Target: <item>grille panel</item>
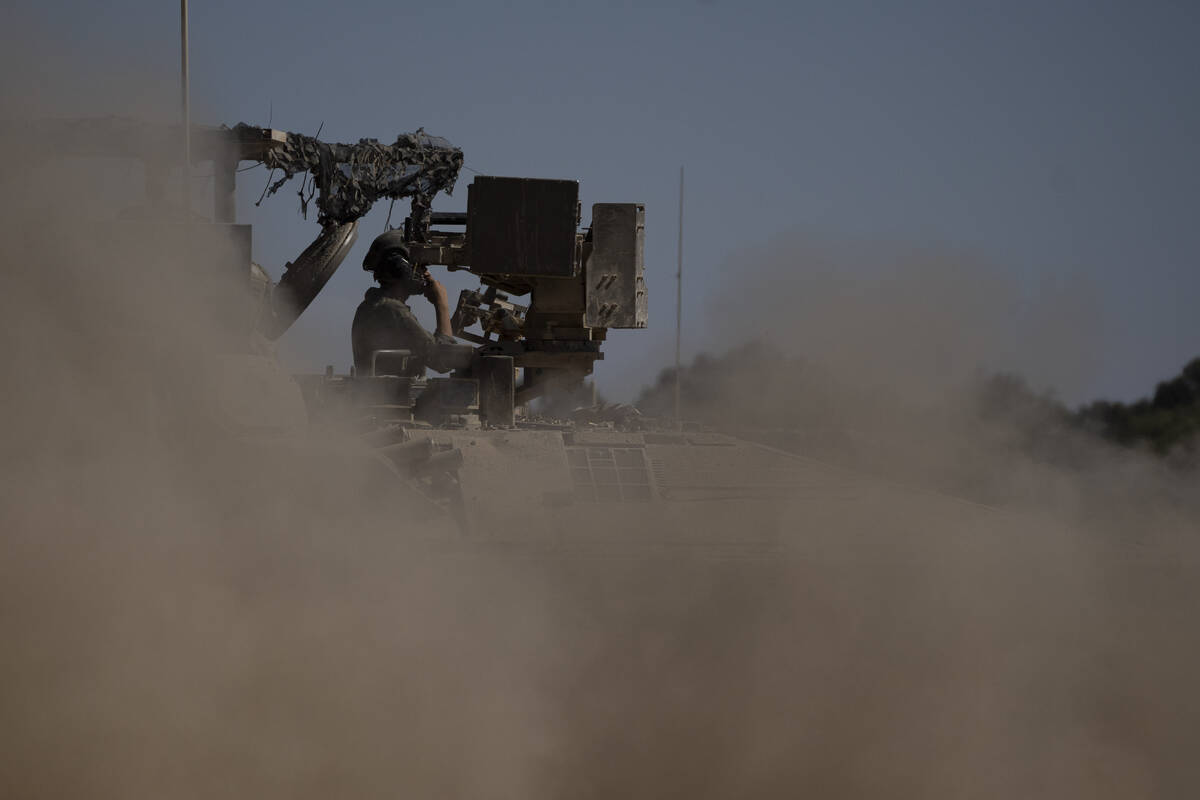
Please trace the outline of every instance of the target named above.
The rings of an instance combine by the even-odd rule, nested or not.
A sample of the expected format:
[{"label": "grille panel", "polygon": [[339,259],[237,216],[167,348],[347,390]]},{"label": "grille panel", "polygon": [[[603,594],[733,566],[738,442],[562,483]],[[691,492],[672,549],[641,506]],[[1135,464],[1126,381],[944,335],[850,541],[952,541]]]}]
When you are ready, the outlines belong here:
[{"label": "grille panel", "polygon": [[567,447],[567,457],[576,499],[580,502],[647,502],[653,498],[650,476],[644,452],[641,448],[629,447]]}]

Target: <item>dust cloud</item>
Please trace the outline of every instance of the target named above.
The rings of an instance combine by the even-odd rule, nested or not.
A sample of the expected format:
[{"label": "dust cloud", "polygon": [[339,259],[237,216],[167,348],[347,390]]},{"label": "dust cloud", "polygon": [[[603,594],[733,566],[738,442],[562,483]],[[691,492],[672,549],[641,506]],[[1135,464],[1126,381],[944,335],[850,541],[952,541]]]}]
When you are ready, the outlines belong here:
[{"label": "dust cloud", "polygon": [[[723,793],[779,796],[809,791],[832,796],[1168,796],[1193,791],[1200,774],[1186,754],[1195,744],[1200,695],[1190,684],[1200,653],[1189,623],[1200,553],[1200,494],[1195,466],[1105,444],[1056,417],[1034,398],[1005,407],[1005,395],[988,394],[988,377],[995,370],[1018,370],[1071,392],[1100,364],[1090,345],[1104,320],[1086,281],[1025,297],[997,266],[959,251],[788,237],[739,255],[707,318],[719,343],[750,342],[696,360],[683,375],[683,415],[800,455],[844,478],[788,507],[780,521],[792,549],[785,588],[753,614],[755,669],[741,676],[753,701],[737,703],[747,728],[737,738],[744,762]],[[642,408],[661,413],[670,407],[673,377],[666,374],[641,397]]]},{"label": "dust cloud", "polygon": [[[754,318],[725,317],[732,339],[767,336],[823,360],[829,375],[852,363],[863,393],[827,389],[823,406],[871,435],[858,440],[854,465],[831,450],[797,461],[806,477],[783,499],[687,504],[621,517],[625,541],[670,531],[686,542],[766,531],[779,546],[760,552],[680,547],[634,550],[475,547],[438,520],[422,520],[354,442],[323,437],[289,421],[286,391],[273,382],[249,399],[280,399],[249,435],[214,422],[214,377],[226,357],[252,356],[271,375],[269,347],[243,334],[255,309],[238,301],[242,275],[210,273],[235,244],[133,207],[143,202],[139,168],[46,158],[4,179],[5,290],[0,299],[6,390],[0,402],[0,741],[6,754],[0,785],[3,797],[514,797],[879,797],[1177,797],[1196,787],[1197,652],[1189,618],[1196,599],[1195,515],[1149,464],[1097,452],[1087,475],[1041,465],[960,423],[919,428],[931,456],[903,459],[916,419],[931,420],[927,380],[970,368],[1008,321],[976,326],[995,294],[980,289],[968,318],[934,316],[952,303],[937,287],[946,270],[878,280],[870,313],[826,284],[786,284]],[[982,505],[937,491],[967,453],[976,479],[1004,485],[1004,504]],[[901,310],[956,347],[930,360],[909,323],[870,328],[904,285],[913,302]],[[808,401],[785,383],[753,387],[755,397],[781,406]],[[919,411],[877,415],[879,392],[912,395]],[[571,529],[581,512],[552,509],[557,527]],[[732,413],[746,385],[719,396]],[[855,319],[850,333],[816,322]],[[888,467],[858,469],[876,451]]]},{"label": "dust cloud", "polygon": [[[1195,469],[1183,469],[1186,459],[1165,462],[1140,451],[1111,447],[1067,424],[1053,413],[1059,398],[1094,399],[1081,394],[1104,366],[1097,344],[1106,326],[1103,304],[1085,276],[1043,280],[1032,292],[1002,267],[974,253],[953,248],[789,235],[739,254],[722,272],[730,280],[714,294],[707,325],[717,356],[702,356],[686,376],[685,413],[716,426],[775,438],[774,444],[895,480],[994,505],[1047,513],[1064,521],[1093,523],[1122,516],[1125,504],[1157,503],[1161,511],[1196,508]],[[662,412],[671,378],[666,374],[642,396],[643,405]],[[733,295],[745,302],[731,307]]]}]

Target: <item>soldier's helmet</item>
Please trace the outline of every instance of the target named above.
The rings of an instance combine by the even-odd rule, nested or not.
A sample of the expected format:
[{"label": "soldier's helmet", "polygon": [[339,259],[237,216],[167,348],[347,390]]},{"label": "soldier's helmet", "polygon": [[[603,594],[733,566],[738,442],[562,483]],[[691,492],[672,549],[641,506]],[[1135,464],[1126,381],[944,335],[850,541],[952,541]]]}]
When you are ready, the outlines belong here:
[{"label": "soldier's helmet", "polygon": [[424,269],[411,261],[409,249],[402,230],[390,230],[375,238],[363,260],[363,269],[372,272],[379,282],[401,282],[408,294],[418,294],[424,292],[427,284],[424,275]]}]

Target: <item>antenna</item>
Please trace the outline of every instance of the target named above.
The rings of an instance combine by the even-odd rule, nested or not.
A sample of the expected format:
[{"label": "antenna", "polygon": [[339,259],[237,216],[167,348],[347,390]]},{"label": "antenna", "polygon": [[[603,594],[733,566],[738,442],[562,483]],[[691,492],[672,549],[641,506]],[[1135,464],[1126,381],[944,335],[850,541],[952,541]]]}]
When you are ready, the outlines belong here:
[{"label": "antenna", "polygon": [[681,404],[680,400],[681,384],[681,338],[682,302],[683,239],[684,181],[684,168],[681,164],[680,170],[679,191],[678,269],[677,274],[677,315],[675,359],[674,415],[677,429],[682,431]]},{"label": "antenna", "polygon": [[189,83],[188,0],[181,0],[180,8],[181,12],[180,26],[181,44],[181,100],[183,139],[183,153],[182,176],[184,222],[190,218],[190,197],[191,193],[190,174],[191,151],[190,146],[190,108]]}]

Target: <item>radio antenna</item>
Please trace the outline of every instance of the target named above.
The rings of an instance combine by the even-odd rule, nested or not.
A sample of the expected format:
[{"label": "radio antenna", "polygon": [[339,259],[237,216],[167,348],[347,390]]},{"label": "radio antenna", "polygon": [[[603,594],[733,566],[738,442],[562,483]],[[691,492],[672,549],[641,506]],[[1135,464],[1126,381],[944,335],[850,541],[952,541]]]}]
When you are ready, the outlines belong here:
[{"label": "radio antenna", "polygon": [[682,318],[682,281],[683,259],[684,181],[684,168],[681,164],[679,183],[679,211],[677,281],[677,315],[675,355],[674,415],[677,429],[682,431],[681,404],[681,340]]},{"label": "radio antenna", "polygon": [[190,218],[191,195],[190,174],[191,153],[190,142],[189,51],[188,18],[188,0],[181,0],[180,6],[181,66],[181,102],[183,141],[182,183],[183,189],[183,208],[184,222]]}]

